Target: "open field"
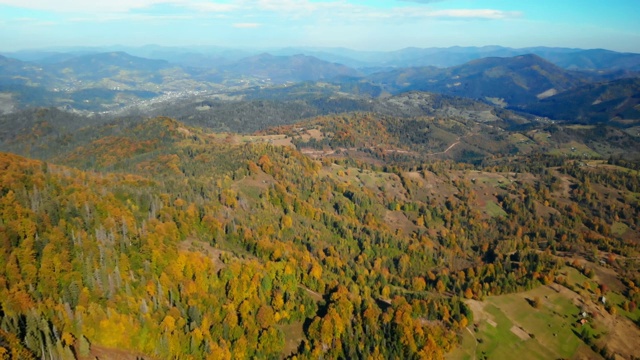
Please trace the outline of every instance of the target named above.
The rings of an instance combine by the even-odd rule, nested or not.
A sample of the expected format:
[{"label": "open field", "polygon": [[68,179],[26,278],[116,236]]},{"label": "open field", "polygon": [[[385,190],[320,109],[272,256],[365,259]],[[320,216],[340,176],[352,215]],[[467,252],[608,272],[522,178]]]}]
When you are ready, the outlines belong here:
[{"label": "open field", "polygon": [[569,125],[565,126],[566,128],[574,130],[590,130],[595,128],[595,126],[593,125],[588,125],[577,124],[573,125]]},{"label": "open field", "polygon": [[587,146],[581,143],[575,141],[571,141],[563,144],[558,144],[556,148],[550,150],[549,153],[553,155],[578,156],[598,157],[601,155],[595,151]]},{"label": "open field", "polygon": [[[595,274],[591,279],[572,267],[562,267],[558,273],[566,287],[555,283],[520,293],[488,297],[482,301],[470,300],[465,301],[473,312],[474,323],[461,333],[460,348],[448,355],[447,359],[513,359],[516,353],[519,359],[601,359],[604,353],[617,359],[627,359],[637,354],[637,345],[640,340],[640,329],[632,322],[640,320],[640,309],[624,307],[626,299],[622,294],[624,286],[615,276],[615,271],[609,267],[588,262],[582,259],[579,264],[593,270]],[[599,289],[602,283],[607,284],[606,305],[602,303]],[[611,305],[616,311],[607,311]],[[532,305],[536,302],[540,304],[536,307]]]},{"label": "open field", "polygon": [[509,136],[509,142],[517,147],[519,151],[524,152],[528,152],[532,151],[537,144],[530,138],[520,133],[515,133]]},{"label": "open field", "polygon": [[[535,289],[522,293],[490,297],[481,302],[475,301],[470,305],[474,313],[474,325],[469,327],[474,333],[479,342],[474,356],[472,350],[475,344],[463,334],[461,349],[457,350],[449,355],[448,359],[514,359],[514,354],[518,354],[518,359],[545,359],[572,358],[579,352],[590,352],[589,348],[574,334],[573,329],[580,310],[570,299],[548,287],[542,286]],[[529,303],[535,298],[541,299],[541,305],[538,310]]]},{"label": "open field", "polygon": [[489,202],[488,201],[484,209],[485,212],[492,217],[504,216],[508,215],[507,214],[499,205],[492,201]]},{"label": "open field", "polygon": [[452,352],[446,355],[446,359],[450,359],[471,360],[476,359],[475,353],[477,348],[478,344],[475,337],[476,336],[471,327],[467,327],[467,331],[463,331],[460,335],[460,343],[458,347]]}]

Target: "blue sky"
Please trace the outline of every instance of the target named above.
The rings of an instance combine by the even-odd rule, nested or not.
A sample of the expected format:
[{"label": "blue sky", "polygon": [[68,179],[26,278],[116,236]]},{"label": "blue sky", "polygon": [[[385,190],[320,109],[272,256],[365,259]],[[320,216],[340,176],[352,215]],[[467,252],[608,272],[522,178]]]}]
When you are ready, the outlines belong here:
[{"label": "blue sky", "polygon": [[117,45],[138,46],[149,44],[176,46],[211,45],[238,48],[266,48],[296,46],[325,47],[345,47],[362,50],[394,50],[406,47],[437,47],[499,45],[512,47],[551,46],[586,48],[602,48],[640,53],[640,23],[637,19],[640,0],[391,0],[94,0],[0,0],[0,51],[62,46],[96,46]]}]

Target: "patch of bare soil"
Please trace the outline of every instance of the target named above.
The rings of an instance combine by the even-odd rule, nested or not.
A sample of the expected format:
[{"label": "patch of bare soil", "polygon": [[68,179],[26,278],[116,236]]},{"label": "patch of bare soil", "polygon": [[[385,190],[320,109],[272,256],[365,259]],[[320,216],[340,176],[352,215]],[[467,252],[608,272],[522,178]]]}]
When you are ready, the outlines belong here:
[{"label": "patch of bare soil", "polygon": [[291,323],[293,324],[279,325],[276,326],[283,332],[285,339],[285,343],[283,351],[283,355],[287,357],[296,352],[298,348],[305,338],[303,327],[303,322]]},{"label": "patch of bare soil", "polygon": [[494,320],[492,315],[485,311],[484,307],[485,305],[483,302],[470,299],[466,299],[465,303],[472,311],[475,322],[478,323],[483,320],[484,320],[492,326],[496,328],[497,324]]},{"label": "patch of bare soil", "polygon": [[319,302],[323,301],[323,295],[310,289],[302,285],[297,285],[301,288],[305,290],[308,294],[314,301]]},{"label": "patch of bare soil", "polygon": [[427,190],[430,195],[439,198],[444,199],[450,196],[452,196],[458,193],[457,188],[446,181],[441,177],[429,171],[423,171],[424,183],[424,189]]},{"label": "patch of bare soil", "polygon": [[391,211],[387,210],[385,214],[384,220],[391,229],[396,230],[400,229],[406,234],[410,234],[419,228],[414,224],[405,216],[403,212],[399,211]]},{"label": "patch of bare soil", "polygon": [[572,183],[570,181],[568,176],[560,173],[558,171],[554,170],[553,170],[552,174],[558,178],[559,178],[561,183],[560,186],[560,191],[561,197],[565,198],[569,198]]},{"label": "patch of bare soil", "polygon": [[422,181],[423,179],[421,174],[418,172],[414,171],[412,172],[407,172],[403,174],[407,176],[407,177],[415,181],[423,182]]},{"label": "patch of bare soil", "polygon": [[513,325],[510,329],[510,331],[520,338],[520,339],[524,341],[529,339],[530,338],[529,334],[520,327],[516,325]]},{"label": "patch of bare soil", "polygon": [[619,316],[612,316],[607,313],[608,316],[605,319],[611,332],[606,336],[603,342],[611,352],[625,359],[629,359],[638,355],[639,348],[638,350],[640,335],[640,329],[627,318]]},{"label": "patch of bare soil", "polygon": [[[387,154],[393,153],[402,154],[412,154],[416,155],[418,153],[410,151],[399,149],[383,149],[383,152]],[[373,150],[375,149],[373,148],[369,148]]]},{"label": "patch of bare soil", "polygon": [[324,137],[323,133],[318,129],[307,129],[301,136],[304,141],[308,141],[311,139],[322,140]]},{"label": "patch of bare soil", "polygon": [[309,148],[300,148],[300,152],[303,154],[315,159],[315,158],[319,158],[321,157],[335,154],[336,150],[321,150]]},{"label": "patch of bare soil", "polygon": [[541,217],[545,217],[547,218],[553,214],[557,215],[560,213],[557,209],[547,206],[536,201],[535,204],[535,210],[537,215]]},{"label": "patch of bare soil", "polygon": [[[503,175],[496,173],[486,173],[477,171],[473,171],[466,174],[461,174],[460,177],[469,182],[476,195],[475,206],[480,209],[484,209],[488,203],[493,202],[498,204],[498,201],[495,195],[504,193],[506,191],[498,186],[509,181]],[[484,214],[486,218],[490,217],[492,215]]]},{"label": "patch of bare soil", "polygon": [[267,189],[276,182],[271,175],[267,174],[260,170],[259,172],[248,176],[239,181],[234,186],[239,189],[246,186],[251,187],[255,187],[263,190]]},{"label": "patch of bare soil", "polygon": [[601,266],[594,266],[590,264],[594,270],[596,275],[596,279],[600,284],[605,284],[612,290],[618,292],[623,292],[626,288],[622,282],[619,279],[614,269]]},{"label": "patch of bare soil", "polygon": [[275,146],[284,146],[295,147],[291,141],[291,137],[285,137],[275,138],[275,137],[267,140],[269,143]]},{"label": "patch of bare soil", "polygon": [[192,134],[193,133],[189,130],[183,127],[180,127],[176,129],[181,133],[186,136],[191,136]]},{"label": "patch of bare soil", "polygon": [[601,359],[602,357],[598,354],[595,353],[590,347],[585,344],[584,344],[580,346],[579,346],[576,352],[573,356],[572,359],[577,360],[586,360]]}]

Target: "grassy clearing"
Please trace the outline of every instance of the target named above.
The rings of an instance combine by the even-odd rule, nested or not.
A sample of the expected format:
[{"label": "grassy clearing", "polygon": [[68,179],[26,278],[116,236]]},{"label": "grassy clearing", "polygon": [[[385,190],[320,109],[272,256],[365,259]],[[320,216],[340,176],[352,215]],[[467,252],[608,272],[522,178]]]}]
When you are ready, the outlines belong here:
[{"label": "grassy clearing", "polygon": [[509,136],[509,141],[511,144],[516,146],[519,150],[523,152],[527,152],[531,151],[536,143],[530,138],[522,134],[518,133]]},{"label": "grassy clearing", "polygon": [[488,201],[484,209],[485,212],[492,217],[502,217],[507,215],[507,214],[499,205],[492,201]]},{"label": "grassy clearing", "polygon": [[571,125],[565,126],[566,128],[576,130],[590,130],[595,128],[595,126],[593,125],[583,125],[577,124],[575,125]]},{"label": "grassy clearing", "polygon": [[619,222],[614,222],[611,227],[611,231],[614,235],[619,236],[623,236],[629,229],[629,228],[626,224]]},{"label": "grassy clearing", "polygon": [[285,340],[285,345],[283,351],[283,355],[287,356],[293,353],[297,350],[299,346],[305,338],[303,327],[303,321],[294,323],[282,325],[277,325],[277,327],[283,332]]},{"label": "grassy clearing", "polygon": [[[567,283],[575,291],[584,296],[589,296],[598,285],[598,283],[593,279],[588,278],[575,268],[571,267],[565,267],[560,270],[560,274],[566,277]],[[588,284],[588,288],[584,286]]]},{"label": "grassy clearing", "polygon": [[518,143],[522,143],[531,142],[531,139],[524,135],[519,133],[513,133],[515,134],[511,134],[509,137],[510,142],[514,144]]},{"label": "grassy clearing", "polygon": [[476,349],[476,341],[474,336],[468,330],[463,330],[460,336],[460,346],[450,353],[446,354],[445,358],[448,360],[471,360],[475,359],[474,353]]},{"label": "grassy clearing", "polygon": [[539,144],[549,144],[551,135],[550,133],[542,131],[538,131],[529,134],[533,137],[533,139]]},{"label": "grassy clearing", "polygon": [[500,187],[506,184],[510,183],[510,180],[503,176],[498,174],[489,174],[477,172],[477,177],[474,172],[472,178],[476,184],[483,184],[488,185],[494,187]]},{"label": "grassy clearing", "polygon": [[[513,359],[516,353],[519,359],[544,359],[571,358],[577,353],[578,349],[584,346],[582,342],[573,332],[574,327],[579,311],[572,301],[561,294],[546,286],[542,286],[530,291],[522,293],[491,297],[482,302],[484,315],[474,314],[474,318],[482,319],[487,318],[492,320],[478,320],[476,336],[479,340],[475,358],[482,359]],[[474,344],[463,338],[461,343],[464,348],[450,354],[449,359],[467,359],[475,357],[469,355]],[[542,306],[538,309],[533,308],[526,299],[541,298]],[[515,332],[519,332],[522,336],[518,336]],[[529,338],[524,334],[529,334]]]},{"label": "grassy clearing", "polygon": [[510,330],[513,324],[499,308],[489,302],[484,308],[494,319],[496,326],[486,323],[480,325],[478,334],[478,338],[481,342],[478,348],[478,353],[492,359],[509,359],[509,353],[522,352],[523,348],[524,342]]},{"label": "grassy clearing", "polygon": [[[534,335],[533,340],[541,345],[545,350],[540,352],[541,358],[566,358],[571,356],[582,343],[572,332],[572,324],[576,321],[579,310],[571,300],[557,293],[548,287],[540,287],[528,292],[511,296],[497,297],[494,302],[508,317],[521,326],[530,334]],[[542,302],[540,309],[535,309],[529,305],[526,299],[532,299],[538,297]],[[548,350],[554,356],[549,356]]]},{"label": "grassy clearing", "polygon": [[262,193],[262,189],[252,186],[242,186],[241,188],[241,192],[248,197],[255,200],[259,199],[260,194]]},{"label": "grassy clearing", "polygon": [[382,173],[375,173],[366,169],[365,171],[359,172],[356,177],[362,182],[364,186],[372,189],[376,189],[381,186],[385,184],[388,179],[384,177]]},{"label": "grassy clearing", "polygon": [[571,156],[581,156],[596,157],[600,157],[600,154],[587,146],[581,143],[571,141],[571,142],[560,144],[555,148],[549,151],[550,154],[560,156],[564,155]]}]

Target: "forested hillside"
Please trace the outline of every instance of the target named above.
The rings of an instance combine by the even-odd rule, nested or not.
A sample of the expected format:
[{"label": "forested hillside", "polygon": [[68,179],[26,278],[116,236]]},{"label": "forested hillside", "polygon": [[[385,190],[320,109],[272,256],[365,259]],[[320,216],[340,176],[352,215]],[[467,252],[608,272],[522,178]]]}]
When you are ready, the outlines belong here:
[{"label": "forested hillside", "polygon": [[[315,138],[317,148],[378,146],[384,149],[401,149],[392,130],[406,123],[363,115],[348,114],[321,122],[296,125],[251,136],[214,133],[165,118],[116,123],[79,130],[64,147],[51,147],[45,162],[7,153],[0,154],[0,356],[19,359],[168,358],[439,358],[459,346],[459,338],[475,321],[468,301],[555,284],[567,287],[564,265],[570,263],[588,275],[603,260],[616,276],[615,288],[597,290],[611,297],[606,310],[620,312],[619,321],[638,321],[635,305],[640,300],[637,239],[640,234],[640,185],[637,162],[621,160],[591,160],[537,153],[486,157],[475,165],[419,157],[351,156],[324,151],[310,158],[294,147]],[[612,333],[593,340],[585,334],[585,345],[603,354],[631,355],[608,341],[618,335]],[[426,151],[416,144],[408,150],[418,153]]]}]

